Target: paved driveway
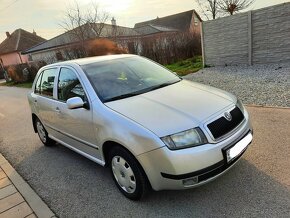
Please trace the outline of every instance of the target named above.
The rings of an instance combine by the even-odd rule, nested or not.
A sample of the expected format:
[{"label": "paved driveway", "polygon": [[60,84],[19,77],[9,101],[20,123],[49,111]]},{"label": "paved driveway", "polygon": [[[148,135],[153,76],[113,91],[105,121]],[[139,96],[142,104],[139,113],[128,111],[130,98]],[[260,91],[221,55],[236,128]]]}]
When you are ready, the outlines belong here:
[{"label": "paved driveway", "polygon": [[123,197],[116,188],[107,169],[102,168],[96,164],[60,145],[48,148],[44,147],[33,132],[31,123],[30,110],[26,99],[27,89],[0,87],[0,151],[12,164],[59,217],[203,217],[289,217],[290,207],[290,109],[278,109],[254,107],[248,108],[252,118],[254,129],[254,141],[240,162],[226,174],[213,182],[201,187],[185,191],[173,191],[151,192],[142,202],[132,202]]}]

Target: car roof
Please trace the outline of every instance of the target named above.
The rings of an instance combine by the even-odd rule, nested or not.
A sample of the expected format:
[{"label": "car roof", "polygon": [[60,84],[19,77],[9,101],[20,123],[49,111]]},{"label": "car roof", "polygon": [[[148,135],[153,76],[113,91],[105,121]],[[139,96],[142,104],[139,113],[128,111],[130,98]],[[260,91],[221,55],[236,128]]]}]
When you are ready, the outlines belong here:
[{"label": "car roof", "polygon": [[109,55],[99,56],[84,58],[76,59],[67,61],[59,62],[54,64],[46,65],[49,66],[54,66],[65,65],[76,64],[81,66],[84,65],[99,62],[110,60],[120,59],[122,58],[133,57],[137,55],[125,54],[118,54],[116,55]]}]

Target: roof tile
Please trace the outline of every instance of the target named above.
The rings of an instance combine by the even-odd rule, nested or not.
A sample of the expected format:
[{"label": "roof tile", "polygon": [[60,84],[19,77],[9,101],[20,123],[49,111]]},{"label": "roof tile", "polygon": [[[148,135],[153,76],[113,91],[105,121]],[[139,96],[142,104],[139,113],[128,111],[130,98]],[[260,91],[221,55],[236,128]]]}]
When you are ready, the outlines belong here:
[{"label": "roof tile", "polygon": [[191,22],[192,17],[195,12],[194,10],[189,10],[191,11],[188,11],[172,15],[160,18],[156,17],[158,18],[151,20],[143,22],[137,23],[135,24],[134,28],[139,28],[144,26],[149,25],[161,26],[169,28],[177,29],[181,31],[185,31],[189,29]]},{"label": "roof tile", "polygon": [[13,52],[18,51],[22,51],[31,47],[44,41],[45,41],[45,39],[32,33],[26,31],[22,29],[18,29],[16,30],[0,44],[0,54],[4,54]]}]

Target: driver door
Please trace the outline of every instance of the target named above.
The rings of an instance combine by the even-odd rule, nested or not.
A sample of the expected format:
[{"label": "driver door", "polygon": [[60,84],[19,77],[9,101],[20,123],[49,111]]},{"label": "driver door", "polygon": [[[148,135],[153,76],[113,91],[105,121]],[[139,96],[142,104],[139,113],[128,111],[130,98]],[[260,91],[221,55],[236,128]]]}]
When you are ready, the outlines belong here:
[{"label": "driver door", "polygon": [[[69,147],[73,147],[73,148],[86,153],[100,160],[100,155],[98,147],[96,144],[96,135],[94,131],[93,116],[90,102],[84,88],[83,87],[76,71],[72,68],[66,67],[62,67],[59,72],[57,84],[57,101],[55,110],[56,112],[56,130],[58,133],[58,138],[65,143]],[[80,97],[86,103],[86,107],[74,109],[68,109],[66,102],[68,99],[73,97]]]}]

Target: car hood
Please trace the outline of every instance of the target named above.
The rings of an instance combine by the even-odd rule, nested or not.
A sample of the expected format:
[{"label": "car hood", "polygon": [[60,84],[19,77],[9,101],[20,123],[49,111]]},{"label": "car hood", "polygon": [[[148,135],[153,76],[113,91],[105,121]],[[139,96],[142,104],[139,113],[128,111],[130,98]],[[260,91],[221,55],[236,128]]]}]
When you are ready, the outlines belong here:
[{"label": "car hood", "polygon": [[236,101],[236,97],[224,91],[197,83],[184,80],[180,81],[180,82],[152,91],[132,97],[105,103],[106,106],[140,124],[160,137],[172,134],[196,127],[202,123],[207,118],[234,103]]}]

